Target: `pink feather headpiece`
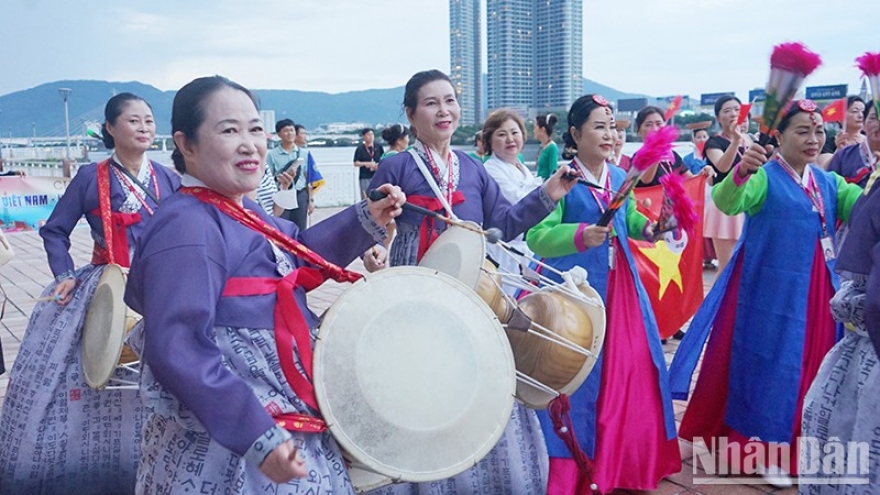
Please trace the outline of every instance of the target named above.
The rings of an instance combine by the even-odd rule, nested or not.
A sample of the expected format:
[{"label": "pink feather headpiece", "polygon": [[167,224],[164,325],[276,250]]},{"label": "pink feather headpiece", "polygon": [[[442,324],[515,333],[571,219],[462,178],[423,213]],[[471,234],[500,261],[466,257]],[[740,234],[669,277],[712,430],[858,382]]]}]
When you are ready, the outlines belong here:
[{"label": "pink feather headpiece", "polygon": [[[677,223],[678,228],[687,232],[690,237],[693,238],[698,218],[693,202],[684,188],[682,175],[675,173],[671,173],[663,176],[659,180],[664,192],[665,200],[671,207],[671,213]],[[662,218],[660,229],[664,230]]]},{"label": "pink feather headpiece", "polygon": [[771,68],[781,69],[799,74],[805,77],[813,72],[821,63],[821,57],[808,49],[802,44],[797,42],[783,43],[774,47],[770,60]]},{"label": "pink feather headpiece", "polygon": [[662,161],[669,160],[673,157],[672,152],[672,144],[679,135],[677,128],[673,126],[664,126],[656,130],[650,132],[646,137],[643,145],[634,156],[631,163],[631,167],[639,171],[643,171],[652,166]]}]

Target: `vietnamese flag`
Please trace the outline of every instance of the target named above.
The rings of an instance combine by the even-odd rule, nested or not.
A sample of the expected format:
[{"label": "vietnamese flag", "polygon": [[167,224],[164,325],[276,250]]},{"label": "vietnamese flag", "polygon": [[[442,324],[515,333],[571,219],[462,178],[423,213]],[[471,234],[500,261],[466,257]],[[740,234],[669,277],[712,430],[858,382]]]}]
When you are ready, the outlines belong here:
[{"label": "vietnamese flag", "polygon": [[664,121],[667,122],[671,119],[680,108],[682,104],[683,99],[682,95],[676,95],[673,99],[668,106],[664,114]]},{"label": "vietnamese flag", "polygon": [[738,115],[737,122],[737,126],[741,125],[746,122],[750,112],[753,103],[748,103],[746,104],[742,104]]},{"label": "vietnamese flag", "polygon": [[829,103],[822,111],[822,115],[823,119],[826,123],[831,122],[843,122],[846,110],[847,98],[842,98]]},{"label": "vietnamese flag", "polygon": [[[698,217],[693,239],[688,238],[687,234],[680,232],[666,234],[664,239],[652,244],[646,241],[628,240],[635,259],[640,278],[647,292],[658,323],[661,339],[669,338],[693,316],[703,300],[703,283],[702,279],[703,261],[703,211],[706,175],[700,174],[684,180],[684,188],[692,200]],[[656,221],[663,201],[662,186],[634,189],[639,210],[652,221]],[[650,208],[644,208],[645,199],[650,199]]]}]

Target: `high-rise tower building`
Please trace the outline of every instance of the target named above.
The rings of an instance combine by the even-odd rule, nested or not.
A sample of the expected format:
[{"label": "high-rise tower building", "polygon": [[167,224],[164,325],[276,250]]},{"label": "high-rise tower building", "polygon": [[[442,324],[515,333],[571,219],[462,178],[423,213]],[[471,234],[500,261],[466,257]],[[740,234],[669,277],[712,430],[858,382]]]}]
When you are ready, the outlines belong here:
[{"label": "high-rise tower building", "polygon": [[474,124],[482,121],[481,111],[482,107],[482,58],[480,0],[450,0],[449,4],[450,20],[450,52],[451,64],[450,77],[460,97],[460,104],[462,109],[461,122],[465,124]]},{"label": "high-rise tower building", "polygon": [[534,80],[535,96],[532,106],[538,110],[566,108],[583,92],[583,25],[582,0],[535,0],[535,49]]},{"label": "high-rise tower building", "polygon": [[534,61],[534,31],[535,25],[533,13],[534,0],[487,0],[487,54],[488,76],[487,80],[488,98],[488,108],[510,107],[525,112],[533,105],[534,97],[533,71],[535,66]]},{"label": "high-rise tower building", "polygon": [[566,108],[582,93],[583,51],[583,0],[487,0],[488,96],[489,110],[507,106],[529,113]]}]

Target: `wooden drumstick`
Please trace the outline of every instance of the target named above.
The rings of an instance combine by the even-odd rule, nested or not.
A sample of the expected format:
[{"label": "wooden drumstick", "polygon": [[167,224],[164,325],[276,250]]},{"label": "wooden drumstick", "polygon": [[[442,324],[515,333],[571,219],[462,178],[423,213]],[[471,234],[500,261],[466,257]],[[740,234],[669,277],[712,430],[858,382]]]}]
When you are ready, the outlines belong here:
[{"label": "wooden drumstick", "polygon": [[[405,202],[402,207],[407,210],[423,215],[431,217],[451,225],[457,226],[485,236],[488,242],[493,244],[503,239],[503,235],[499,228],[491,228],[484,230],[466,222],[448,217],[423,207],[413,204],[409,202]],[[386,198],[387,194],[373,188],[368,195],[368,199],[372,201],[376,201]]]},{"label": "wooden drumstick", "polygon": [[55,295],[47,296],[37,298],[33,298],[35,302],[40,302],[57,301],[61,299],[60,293]]}]

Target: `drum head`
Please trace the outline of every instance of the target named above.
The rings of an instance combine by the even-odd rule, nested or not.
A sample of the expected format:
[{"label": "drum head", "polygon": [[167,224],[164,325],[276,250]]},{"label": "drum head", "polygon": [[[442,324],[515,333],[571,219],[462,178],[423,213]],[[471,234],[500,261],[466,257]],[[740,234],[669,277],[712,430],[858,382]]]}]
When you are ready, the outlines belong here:
[{"label": "drum head", "polygon": [[126,277],[120,265],[111,264],[105,266],[87,311],[82,334],[82,361],[85,381],[91,388],[101,388],[105,386],[114,372],[123,348],[126,306],[122,303]]},{"label": "drum head", "polygon": [[346,290],[328,310],[321,324],[314,355],[315,390],[320,409],[334,438],[351,457],[370,470],[400,481],[421,482],[447,478],[470,468],[493,448],[505,430],[514,404],[515,372],[512,354],[499,321],[473,291],[450,276],[422,267],[394,267],[369,275]]},{"label": "drum head", "polygon": [[[477,288],[486,251],[485,238],[482,234],[457,226],[449,226],[435,241],[428,249],[420,261],[419,266],[435,269],[456,278],[472,289]],[[474,222],[465,222],[479,228]]]},{"label": "drum head", "polygon": [[[557,344],[516,330],[507,330],[507,334],[514,352],[517,370],[535,379],[562,394],[571,395],[582,385],[594,367],[603,345],[605,332],[605,308],[597,291],[587,284],[582,284],[577,287],[585,297],[580,297],[555,287],[548,287],[527,296],[519,301],[520,308],[535,321],[554,333],[590,352],[592,356],[588,357]],[[530,408],[545,409],[554,396],[525,382],[517,382],[517,397]]]}]

